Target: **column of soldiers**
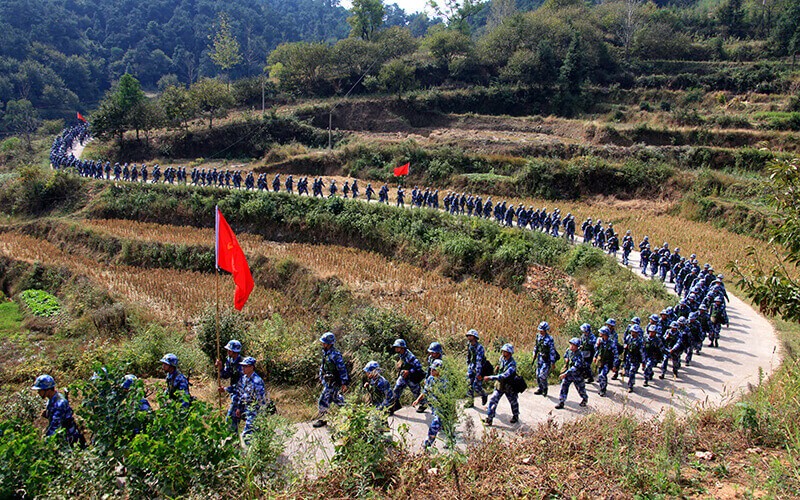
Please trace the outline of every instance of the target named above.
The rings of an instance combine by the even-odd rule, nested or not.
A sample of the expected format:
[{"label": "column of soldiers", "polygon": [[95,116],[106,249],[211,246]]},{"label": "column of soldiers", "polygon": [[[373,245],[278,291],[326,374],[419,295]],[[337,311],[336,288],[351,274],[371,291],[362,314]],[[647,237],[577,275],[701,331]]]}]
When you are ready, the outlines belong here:
[{"label": "column of soldiers", "polygon": [[[228,394],[231,401],[226,415],[232,432],[238,435],[240,423],[244,422],[241,438],[244,445],[248,446],[252,434],[255,430],[256,417],[262,412],[275,413],[275,406],[269,397],[263,380],[256,372],[256,360],[252,357],[241,356],[242,346],[240,341],[232,340],[225,345],[227,356],[224,361],[216,360],[215,365],[222,380],[230,380],[228,387],[218,387],[219,395]],[[32,387],[47,403],[43,416],[49,421],[45,433],[46,437],[55,436],[59,430],[63,429],[62,437],[70,445],[85,446],[86,441],[74,418],[68,399],[61,393],[56,390],[55,380],[50,375],[44,374],[36,378]],[[165,384],[164,395],[171,401],[175,401],[184,409],[189,409],[194,399],[191,395],[189,378],[180,371],[178,355],[167,353],[159,361],[165,374]],[[127,392],[138,378],[132,374],[126,374],[119,383],[119,389]],[[137,403],[137,410],[151,412],[152,408],[148,400],[144,398]]]},{"label": "column of soldiers", "polygon": [[[594,382],[596,373],[600,396],[606,396],[609,378],[626,377],[628,391],[633,392],[639,369],[643,371],[643,386],[648,387],[658,369],[663,380],[671,363],[673,376],[678,377],[683,355],[688,366],[707,338],[711,347],[718,347],[722,325],[729,325],[725,303],[728,298],[721,274],[715,275],[710,265],[699,266],[696,256],[682,257],[678,247],[672,253],[667,242],[653,250],[646,235],[639,245],[641,272],[674,284],[680,299],[677,305],[650,316],[648,325],[642,326],[639,317],[632,318],[620,341],[615,319],[609,318],[594,336],[591,324],[580,325],[581,336],[570,339],[559,378],[562,382],[557,409],[564,408],[570,386],[574,384],[581,398],[580,407],[589,403],[584,384]],[[373,360],[363,368],[372,402],[390,415],[400,409],[400,398],[407,387],[412,392],[417,412],[424,412],[429,403],[435,416],[435,403],[429,396],[433,387],[439,382],[443,351],[439,342],[430,345],[427,371],[402,339],[397,339],[392,346],[398,357],[398,374],[393,387],[381,374],[383,369]],[[474,396],[480,396],[483,406],[488,403],[486,424],[491,426],[500,399],[505,395],[511,406],[513,424],[520,420],[514,380],[517,375],[513,344],[504,344],[496,369],[486,358],[477,330],[467,332],[468,407],[473,406]],[[443,199],[443,209],[452,214],[496,220],[500,224],[540,231],[553,236],[575,241],[576,224],[571,212],[562,217],[560,210],[535,209],[492,202],[492,198],[450,192]],[[226,346],[228,358],[217,362],[221,377],[232,383],[219,391],[231,394],[231,404],[227,414],[233,430],[244,419],[246,436],[251,433],[255,416],[268,400],[262,381],[254,372],[255,360],[248,357],[238,362],[241,345],[233,341]],[[147,165],[128,167],[74,158],[69,152],[75,141],[86,141],[88,130],[82,125],[68,129],[53,142],[51,162],[55,168],[75,167],[82,176],[109,179],[112,171],[116,180],[149,182]],[[325,417],[331,404],[343,405],[350,381],[342,354],[334,348],[335,336],[328,331],[319,339],[323,347],[319,375],[323,388],[318,401],[319,414],[313,425],[318,428],[327,425]],[[621,247],[623,264],[627,265],[634,246],[632,232],[627,230],[620,243],[612,222],[604,228],[602,220],[587,218],[581,227],[583,241],[616,256]],[[190,175],[193,185],[230,187],[250,190],[269,191],[265,173],[261,173],[256,180],[252,172],[193,169]],[[533,356],[538,387],[534,394],[548,395],[548,376],[560,357],[546,321],[539,325]],[[184,404],[189,404],[188,385],[177,370],[177,358],[168,354],[162,361],[167,377],[168,395],[185,393]],[[411,207],[439,209],[438,191],[414,186],[411,192]],[[290,174],[283,183],[277,173],[272,181],[272,191],[294,194],[295,181]],[[186,167],[168,168],[163,172],[164,182],[186,182]],[[357,180],[343,182],[342,196],[358,199],[360,191]],[[319,177],[312,180],[313,197],[324,197],[325,182]],[[433,446],[440,424],[437,417],[431,425],[425,446]],[[309,196],[307,176],[297,180],[297,194]],[[389,204],[389,188],[385,183],[378,192],[378,203]],[[397,187],[396,205],[405,207],[405,189]],[[337,197],[340,187],[331,179],[327,197]],[[163,174],[157,164],[152,171],[152,182],[159,182]],[[376,192],[368,182],[364,197],[369,203]],[[483,387],[484,381],[495,382],[491,398]]]}]

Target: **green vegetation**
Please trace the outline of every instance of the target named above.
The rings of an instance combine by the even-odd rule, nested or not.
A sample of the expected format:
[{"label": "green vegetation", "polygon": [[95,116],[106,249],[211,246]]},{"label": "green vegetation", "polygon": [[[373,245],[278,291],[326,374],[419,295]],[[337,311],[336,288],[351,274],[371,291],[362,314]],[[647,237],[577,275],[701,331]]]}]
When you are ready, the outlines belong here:
[{"label": "green vegetation", "polygon": [[34,316],[47,317],[54,316],[60,312],[61,306],[57,298],[43,290],[34,290],[28,289],[19,294],[20,298]]},{"label": "green vegetation", "polygon": [[0,338],[16,335],[22,332],[22,315],[20,311],[19,306],[16,302],[6,300],[0,296]]}]

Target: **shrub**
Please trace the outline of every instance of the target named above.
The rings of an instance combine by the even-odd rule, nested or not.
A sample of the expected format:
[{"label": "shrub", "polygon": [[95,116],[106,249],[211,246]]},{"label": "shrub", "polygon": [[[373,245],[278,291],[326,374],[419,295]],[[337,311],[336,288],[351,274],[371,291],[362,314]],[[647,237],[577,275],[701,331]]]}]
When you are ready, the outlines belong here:
[{"label": "shrub", "polygon": [[63,464],[59,447],[59,441],[55,439],[40,439],[41,432],[29,423],[24,423],[18,420],[2,420],[0,424],[0,498],[38,497],[45,493],[48,485],[52,479],[61,473]]},{"label": "shrub", "polygon": [[[224,347],[230,339],[242,340],[245,335],[247,325],[242,314],[226,307],[219,311],[218,320],[216,307],[209,306],[201,315],[195,327],[195,331],[201,351],[213,362],[219,357],[223,360],[225,355]],[[219,333],[219,347],[217,343],[217,329]]]},{"label": "shrub", "polygon": [[123,346],[121,357],[121,361],[128,363],[131,372],[141,375],[162,376],[160,360],[165,354],[171,352],[176,354],[180,361],[179,368],[188,377],[194,374],[201,373],[209,366],[203,352],[192,343],[186,342],[183,334],[155,325],[151,325],[143,331],[136,333],[132,339]]},{"label": "shrub", "polygon": [[29,289],[22,292],[19,296],[33,315],[40,317],[50,317],[54,316],[60,312],[61,308],[57,298],[50,294],[42,290]]},{"label": "shrub", "polygon": [[286,479],[287,471],[281,457],[286,443],[291,437],[294,431],[293,427],[282,417],[261,412],[254,423],[254,431],[250,436],[250,441],[246,451],[241,457],[240,462],[243,469],[244,483],[251,490],[247,496],[256,496],[260,494],[266,494],[278,487],[283,486]]},{"label": "shrub", "polygon": [[333,417],[331,437],[334,443],[335,453],[333,459],[334,466],[346,472],[342,486],[349,495],[361,497],[374,486],[383,486],[389,477],[387,471],[391,466],[390,452],[398,445],[392,440],[386,421],[385,412],[368,405],[357,404],[346,406]]},{"label": "shrub", "polygon": [[396,339],[401,338],[407,342],[409,349],[418,356],[423,356],[429,344],[429,338],[425,336],[422,326],[415,321],[392,310],[372,307],[364,307],[349,318],[340,342],[342,350],[352,359],[355,370],[360,370],[368,361],[373,360],[379,361],[384,370],[393,365],[394,353],[392,345]]}]

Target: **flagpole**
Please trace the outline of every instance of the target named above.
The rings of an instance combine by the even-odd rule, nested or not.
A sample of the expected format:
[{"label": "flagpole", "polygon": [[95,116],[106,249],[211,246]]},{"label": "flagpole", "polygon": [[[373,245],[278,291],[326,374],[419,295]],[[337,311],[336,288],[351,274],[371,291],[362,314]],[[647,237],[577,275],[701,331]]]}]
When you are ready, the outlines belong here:
[{"label": "flagpole", "polygon": [[[219,251],[218,247],[219,243],[219,211],[218,206],[215,209],[215,321],[216,343],[217,359],[221,361],[220,337],[219,320],[219,269],[218,265],[219,261]],[[221,380],[220,371],[217,367],[216,371],[217,379],[217,388],[221,387]],[[217,390],[217,397],[218,407],[221,413],[222,408],[221,401],[221,394]]]}]

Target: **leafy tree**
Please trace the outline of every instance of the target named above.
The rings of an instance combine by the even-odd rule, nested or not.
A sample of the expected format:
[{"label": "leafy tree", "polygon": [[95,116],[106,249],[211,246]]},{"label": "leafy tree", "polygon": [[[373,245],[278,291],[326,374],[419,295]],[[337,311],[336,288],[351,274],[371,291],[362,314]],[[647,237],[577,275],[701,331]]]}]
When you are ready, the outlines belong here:
[{"label": "leafy tree", "polygon": [[800,160],[796,159],[775,162],[768,168],[769,180],[763,184],[769,193],[769,202],[778,212],[778,221],[773,230],[770,242],[770,250],[777,258],[777,263],[767,268],[759,258],[755,249],[750,249],[750,261],[744,264],[732,263],[731,267],[738,279],[738,284],[759,307],[762,312],[773,315],[780,315],[785,320],[795,322],[800,321],[800,282],[797,278],[800,259]]},{"label": "leafy tree", "polygon": [[146,98],[138,80],[131,75],[126,73],[120,79],[115,88],[108,92],[101,102],[98,110],[92,114],[92,128],[93,134],[101,138],[112,137],[122,139],[124,132],[139,126],[143,121],[141,116],[135,118],[133,110],[137,108],[137,113],[141,115],[140,105],[145,102]]},{"label": "leafy tree", "polygon": [[209,129],[213,128],[213,120],[215,116],[219,117],[223,116],[223,113],[234,104],[234,99],[227,85],[216,79],[204,78],[191,86],[190,93],[199,111],[207,116],[209,124]]},{"label": "leafy tree", "polygon": [[529,85],[538,85],[544,87],[549,87],[554,83],[558,74],[558,62],[550,44],[547,40],[541,40],[536,50],[520,49],[514,53],[500,73],[501,77],[507,81]]},{"label": "leafy tree", "polygon": [[319,43],[298,42],[281,45],[271,53],[268,60],[270,77],[277,81],[279,88],[289,91],[315,93],[323,87],[323,83],[330,68],[332,49],[327,44]]},{"label": "leafy tree", "polygon": [[372,40],[374,35],[383,24],[385,15],[385,9],[382,0],[353,0],[351,9],[352,15],[346,19],[351,28],[350,36],[359,37],[364,40]]},{"label": "leafy tree", "polygon": [[507,19],[514,15],[517,11],[516,0],[492,0],[491,5],[490,12],[487,24],[487,29],[491,30],[503,23]]},{"label": "leafy tree", "polygon": [[430,52],[440,65],[447,66],[452,63],[456,57],[468,54],[472,48],[472,43],[471,38],[460,31],[455,30],[437,29],[427,36],[423,42],[423,44]]},{"label": "leafy tree", "polygon": [[629,60],[631,49],[636,36],[648,23],[652,12],[653,4],[647,3],[643,0],[619,0],[606,3],[598,7],[601,20],[607,31],[611,34],[616,45],[623,47],[625,61]]},{"label": "leafy tree", "polygon": [[428,3],[431,7],[440,17],[444,19],[447,27],[458,31],[467,35],[470,31],[470,27],[469,23],[470,19],[485,7],[486,3],[480,0],[463,0],[463,2],[456,0],[428,0]]},{"label": "leafy tree", "polygon": [[379,74],[378,79],[382,87],[388,92],[395,94],[399,100],[404,92],[414,89],[418,85],[415,76],[414,67],[406,61],[399,59],[393,59],[382,67]]},{"label": "leafy tree", "polygon": [[587,76],[587,69],[583,51],[581,37],[579,33],[575,32],[574,34],[567,53],[559,72],[558,84],[562,92],[575,96],[581,94],[582,90],[582,86]]},{"label": "leafy tree", "polygon": [[149,100],[145,100],[136,104],[128,113],[128,119],[130,127],[135,130],[138,141],[140,131],[145,132],[145,137],[149,140],[149,132],[155,129],[162,127],[165,123],[166,119],[164,111],[156,102]]},{"label": "leafy tree", "polygon": [[181,86],[175,85],[171,85],[164,90],[159,98],[159,102],[163,110],[166,119],[168,123],[181,125],[187,127],[187,122],[197,114],[197,103],[195,102],[187,89]]},{"label": "leafy tree", "polygon": [[725,29],[728,36],[742,36],[745,32],[745,11],[741,0],[726,0],[720,7],[717,13],[720,23]]},{"label": "leafy tree", "polygon": [[5,129],[24,137],[27,149],[31,149],[32,136],[36,131],[41,123],[37,111],[29,100],[13,100],[8,102],[2,120]]},{"label": "leafy tree", "polygon": [[217,29],[210,47],[209,56],[216,65],[223,71],[227,71],[241,63],[242,59],[239,42],[232,33],[229,19],[227,14],[221,13],[219,16]]}]

